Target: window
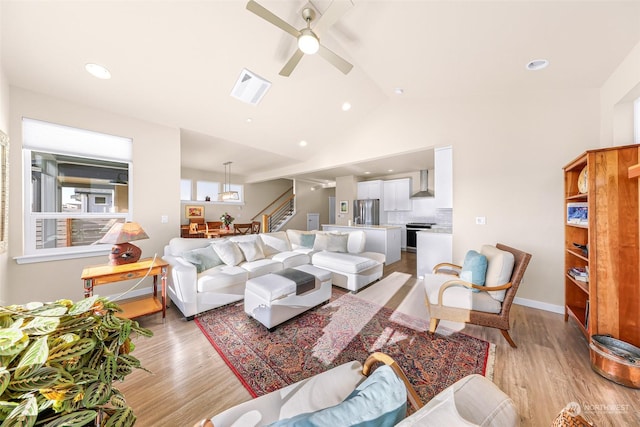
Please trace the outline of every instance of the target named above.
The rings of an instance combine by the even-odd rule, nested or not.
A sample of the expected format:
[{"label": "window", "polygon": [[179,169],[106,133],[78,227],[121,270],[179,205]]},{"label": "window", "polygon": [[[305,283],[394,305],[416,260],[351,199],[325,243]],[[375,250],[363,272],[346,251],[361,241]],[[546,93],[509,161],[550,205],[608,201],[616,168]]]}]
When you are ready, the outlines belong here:
[{"label": "window", "polygon": [[131,139],[112,136],[24,118],[23,122],[24,198],[25,202],[24,253],[26,257],[56,256],[107,249],[104,245],[95,245],[115,222],[122,222],[131,219],[131,189],[129,181],[131,169]]},{"label": "window", "polygon": [[182,179],[180,183],[180,188],[181,200],[188,201],[192,200],[191,199],[192,189],[192,181],[188,179]]},{"label": "window", "polygon": [[198,181],[196,183],[196,201],[217,201],[220,186],[220,182]]}]

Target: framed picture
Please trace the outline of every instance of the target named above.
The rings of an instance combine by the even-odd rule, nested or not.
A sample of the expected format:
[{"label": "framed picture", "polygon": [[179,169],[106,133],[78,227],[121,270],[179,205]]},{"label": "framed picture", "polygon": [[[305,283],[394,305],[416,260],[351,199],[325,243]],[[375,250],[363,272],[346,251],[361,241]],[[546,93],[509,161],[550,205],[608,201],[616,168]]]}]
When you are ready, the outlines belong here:
[{"label": "framed picture", "polygon": [[204,206],[200,205],[186,205],[185,208],[185,216],[187,219],[196,218],[203,218],[204,216]]},{"label": "framed picture", "polygon": [[567,203],[567,224],[577,225],[584,226],[588,226],[588,204],[585,202],[579,202],[575,203]]},{"label": "framed picture", "polygon": [[348,213],[348,201],[340,201],[340,213]]}]

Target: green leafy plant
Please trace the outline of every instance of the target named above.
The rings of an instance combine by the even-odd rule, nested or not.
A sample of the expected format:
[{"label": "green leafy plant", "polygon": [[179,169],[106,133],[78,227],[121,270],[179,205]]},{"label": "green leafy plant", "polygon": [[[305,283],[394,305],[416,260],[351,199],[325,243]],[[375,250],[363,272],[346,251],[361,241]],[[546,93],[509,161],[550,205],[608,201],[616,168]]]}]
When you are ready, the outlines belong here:
[{"label": "green leafy plant", "polygon": [[135,334],[147,337],[154,335],[150,330],[140,327],[137,321],[117,317],[115,313],[121,311],[118,305],[102,297],[94,296],[75,303],[69,300],[62,300],[51,303],[32,303],[22,306],[12,306],[0,307],[0,415],[1,427],[18,426],[72,427],[91,425],[108,427],[115,426],[123,427],[134,425],[136,418],[121,392],[112,385],[114,381],[121,381],[136,368],[143,369],[138,359],[130,354],[136,348],[131,339]]}]

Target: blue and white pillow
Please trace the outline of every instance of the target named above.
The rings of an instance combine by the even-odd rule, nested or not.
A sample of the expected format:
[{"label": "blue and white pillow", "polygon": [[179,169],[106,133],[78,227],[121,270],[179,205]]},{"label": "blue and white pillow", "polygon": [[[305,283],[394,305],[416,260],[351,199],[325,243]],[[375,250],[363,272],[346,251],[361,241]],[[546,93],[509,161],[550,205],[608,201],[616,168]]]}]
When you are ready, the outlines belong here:
[{"label": "blue and white pillow", "polygon": [[[471,250],[466,253],[462,269],[459,275],[460,279],[479,286],[484,286],[488,264],[487,257],[474,250]],[[473,292],[481,292],[478,290],[473,288]]]}]

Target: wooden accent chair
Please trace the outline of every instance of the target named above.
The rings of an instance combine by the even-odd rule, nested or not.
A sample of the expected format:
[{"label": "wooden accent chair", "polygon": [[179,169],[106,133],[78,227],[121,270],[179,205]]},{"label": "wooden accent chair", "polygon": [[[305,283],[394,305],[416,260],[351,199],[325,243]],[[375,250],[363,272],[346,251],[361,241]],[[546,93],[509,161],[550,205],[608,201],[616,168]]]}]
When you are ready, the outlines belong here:
[{"label": "wooden accent chair", "polygon": [[188,231],[189,237],[194,237],[198,238],[200,237],[204,237],[206,229],[206,224],[203,218],[196,218],[190,220],[189,227]]},{"label": "wooden accent chair", "polygon": [[[499,243],[494,248],[513,254],[513,268],[508,282],[497,286],[478,286],[456,277],[463,267],[448,263],[442,263],[435,266],[432,274],[425,276],[426,305],[431,318],[430,327],[430,332],[434,333],[441,319],[495,328],[499,329],[511,347],[518,348],[509,334],[510,323],[509,314],[512,303],[531,258],[530,254]],[[458,301],[443,301],[451,296],[456,292]],[[501,303],[495,295],[501,291],[505,291]],[[445,297],[445,289],[458,288]],[[492,262],[498,262],[487,257],[490,271]],[[478,293],[471,293],[473,289],[481,291]],[[460,287],[468,288],[461,290]]]},{"label": "wooden accent chair", "polygon": [[234,226],[235,234],[240,234],[242,235],[247,234],[251,234],[252,227],[252,223],[234,223]]},{"label": "wooden accent chair", "polygon": [[219,230],[222,226],[222,221],[207,221],[206,223],[207,227],[207,231]]},{"label": "wooden accent chair", "polygon": [[257,234],[261,232],[261,222],[259,221],[253,221],[252,224],[251,233],[253,234]]}]

